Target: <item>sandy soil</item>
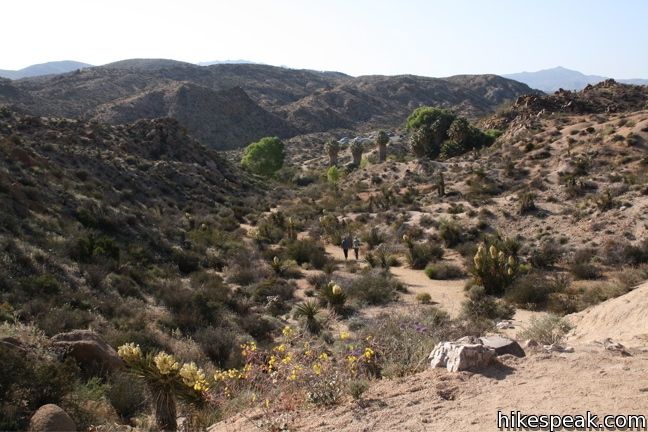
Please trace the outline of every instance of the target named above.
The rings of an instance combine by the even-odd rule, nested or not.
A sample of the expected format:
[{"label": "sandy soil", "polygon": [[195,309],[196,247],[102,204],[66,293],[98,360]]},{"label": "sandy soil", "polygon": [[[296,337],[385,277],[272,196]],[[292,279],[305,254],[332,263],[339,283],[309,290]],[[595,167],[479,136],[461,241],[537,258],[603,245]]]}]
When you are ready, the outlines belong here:
[{"label": "sandy soil", "polygon": [[630,292],[620,297],[610,300],[567,317],[576,327],[570,336],[570,341],[587,343],[601,340],[608,337],[629,347],[643,347],[648,346],[648,283],[644,283]]}]

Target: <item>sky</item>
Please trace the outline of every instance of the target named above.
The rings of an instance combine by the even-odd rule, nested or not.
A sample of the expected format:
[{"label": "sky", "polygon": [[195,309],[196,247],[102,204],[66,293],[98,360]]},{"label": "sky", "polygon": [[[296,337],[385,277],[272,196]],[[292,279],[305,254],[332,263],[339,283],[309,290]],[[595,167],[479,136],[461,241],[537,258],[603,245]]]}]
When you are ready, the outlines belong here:
[{"label": "sky", "polygon": [[355,0],[244,0],[231,1],[164,0],[4,0],[0,30],[0,69],[19,69],[32,64],[58,60],[75,60],[98,65],[129,58],[167,58],[194,63],[207,61],[243,59],[268,64],[319,70],[336,70],[356,76],[370,74],[413,74],[431,76],[490,73],[503,74],[562,66],[586,73],[621,78],[648,78],[648,1],[640,0]]}]

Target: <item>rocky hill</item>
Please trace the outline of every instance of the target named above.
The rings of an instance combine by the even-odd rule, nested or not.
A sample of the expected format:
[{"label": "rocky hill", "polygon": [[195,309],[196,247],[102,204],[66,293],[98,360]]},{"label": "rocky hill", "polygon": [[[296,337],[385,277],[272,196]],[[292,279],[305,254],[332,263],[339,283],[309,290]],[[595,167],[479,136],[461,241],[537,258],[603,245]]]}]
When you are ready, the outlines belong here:
[{"label": "rocky hill", "polygon": [[486,126],[505,130],[513,120],[524,121],[547,114],[555,113],[572,114],[601,114],[631,112],[648,108],[648,86],[641,86],[619,83],[610,79],[594,85],[588,85],[582,90],[577,92],[565,90],[558,91],[551,95],[525,95],[520,97],[510,106],[503,109],[493,116],[482,121]]},{"label": "rocky hill", "polygon": [[162,115],[172,115],[195,136],[211,147],[221,149],[241,147],[260,137],[273,134],[285,138],[307,133],[320,132],[343,128],[361,129],[398,126],[417,105],[433,105],[447,107],[472,118],[491,113],[502,103],[533,92],[527,85],[495,76],[461,76],[446,78],[430,78],[414,76],[370,76],[354,78],[340,73],[290,69],[256,64],[220,64],[201,66],[169,60],[134,59],[60,75],[34,78],[0,84],[0,101],[36,115],[96,119],[113,123]]},{"label": "rocky hill", "polygon": [[[553,92],[561,89],[577,91],[583,89],[588,85],[594,85],[611,78],[595,75],[587,75],[577,71],[558,66],[554,68],[531,72],[525,72],[503,75],[504,77],[524,83],[533,88],[548,92]],[[621,79],[617,81],[627,84],[642,85],[648,84],[648,80],[644,79]]]}]

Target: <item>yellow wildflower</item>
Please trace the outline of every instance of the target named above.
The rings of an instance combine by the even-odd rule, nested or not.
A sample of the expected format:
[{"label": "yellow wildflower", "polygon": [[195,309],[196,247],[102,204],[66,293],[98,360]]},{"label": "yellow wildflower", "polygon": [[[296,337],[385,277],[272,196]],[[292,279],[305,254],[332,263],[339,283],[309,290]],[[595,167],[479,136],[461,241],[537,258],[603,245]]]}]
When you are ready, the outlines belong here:
[{"label": "yellow wildflower", "polygon": [[286,337],[292,337],[294,334],[294,330],[293,328],[289,326],[285,326],[283,330],[282,329],[282,334]]},{"label": "yellow wildflower", "polygon": [[293,359],[291,354],[289,354],[285,356],[281,361],[283,364],[287,364],[291,363]]},{"label": "yellow wildflower", "polygon": [[320,375],[322,371],[322,364],[318,362],[316,363],[314,363],[312,367],[313,371],[316,375]]},{"label": "yellow wildflower", "polygon": [[164,352],[160,352],[155,356],[153,360],[157,368],[162,375],[167,375],[179,368],[179,364],[175,360],[173,356]]},{"label": "yellow wildflower", "polygon": [[273,350],[279,353],[284,353],[286,350],[286,346],[285,344],[281,344],[273,348]]},{"label": "yellow wildflower", "polygon": [[372,348],[368,347],[366,348],[365,349],[363,355],[364,358],[368,360],[371,359],[374,355],[375,354]]},{"label": "yellow wildflower", "polygon": [[341,331],[339,337],[340,335],[340,340],[345,340],[349,338],[350,336],[349,332],[343,331]]},{"label": "yellow wildflower", "polygon": [[325,352],[324,352],[320,354],[318,358],[322,361],[327,361],[329,358],[328,354]]}]

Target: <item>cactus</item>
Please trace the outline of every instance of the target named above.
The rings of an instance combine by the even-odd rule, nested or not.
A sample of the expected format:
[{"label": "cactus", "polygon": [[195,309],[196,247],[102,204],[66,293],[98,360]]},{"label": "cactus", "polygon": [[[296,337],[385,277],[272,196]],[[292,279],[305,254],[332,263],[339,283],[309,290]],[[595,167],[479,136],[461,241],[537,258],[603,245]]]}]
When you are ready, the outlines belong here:
[{"label": "cactus", "polygon": [[351,150],[353,161],[353,165],[357,167],[358,166],[359,166],[361,161],[362,155],[364,148],[361,142],[357,141],[353,141],[351,145]]},{"label": "cactus", "polygon": [[516,258],[512,255],[507,257],[504,251],[499,250],[494,244],[487,248],[482,242],[479,247],[473,259],[473,267],[472,271],[475,282],[484,287],[486,294],[491,295],[500,295],[504,293],[505,288],[510,285],[517,275],[519,267]]},{"label": "cactus", "polygon": [[338,161],[338,155],[340,148],[339,142],[333,139],[329,139],[325,145],[326,149],[329,159],[329,166],[333,167],[337,165]]},{"label": "cactus", "polygon": [[385,131],[382,130],[378,132],[376,138],[376,142],[378,149],[379,162],[383,162],[386,160],[387,152],[387,144],[389,143],[390,139]]}]

